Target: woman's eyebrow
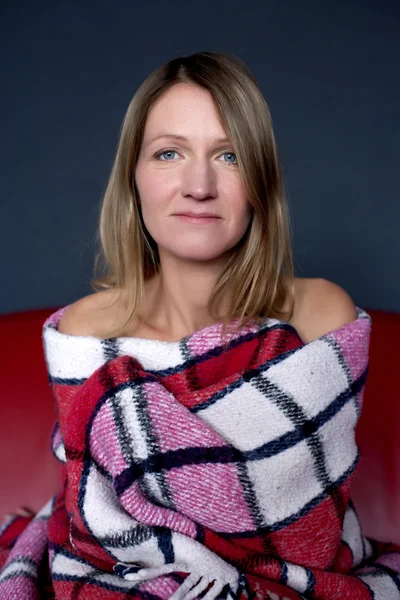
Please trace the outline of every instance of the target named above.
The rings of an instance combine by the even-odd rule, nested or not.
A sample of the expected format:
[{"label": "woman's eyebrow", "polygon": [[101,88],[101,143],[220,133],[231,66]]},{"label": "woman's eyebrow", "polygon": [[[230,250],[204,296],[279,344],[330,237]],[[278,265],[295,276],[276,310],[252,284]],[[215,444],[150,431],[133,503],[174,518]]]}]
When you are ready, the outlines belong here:
[{"label": "woman's eyebrow", "polygon": [[[175,139],[187,142],[188,138],[184,136],[176,134],[164,133],[158,135],[152,139],[146,144],[149,145],[158,140],[161,138],[168,138]],[[214,143],[230,143],[229,139],[225,137],[226,138],[221,138],[214,140]]]}]

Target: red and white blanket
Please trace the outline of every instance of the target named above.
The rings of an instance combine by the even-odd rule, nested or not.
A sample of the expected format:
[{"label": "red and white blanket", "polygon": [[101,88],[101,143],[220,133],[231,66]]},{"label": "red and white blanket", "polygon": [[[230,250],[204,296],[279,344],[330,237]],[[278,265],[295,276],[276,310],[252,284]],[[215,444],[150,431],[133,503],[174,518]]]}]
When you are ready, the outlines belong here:
[{"label": "red and white blanket", "polygon": [[350,496],[352,477],[360,459],[354,433],[360,413],[367,374],[371,318],[357,306],[357,319],[311,342],[303,343],[293,326],[273,318],[241,328],[229,343],[221,339],[221,324],[209,326],[175,343],[135,338],[100,339],[88,336],[69,336],[56,328],[64,308],[53,314],[43,325],[44,350],[58,417],[52,441],[54,453],[62,465],[62,487],[40,512],[20,526],[22,517],[11,517],[0,529],[3,563],[0,575],[0,598],[24,600],[46,597],[62,600],[143,598],[148,600],[239,599],[400,600],[400,547],[367,539],[363,534]]}]

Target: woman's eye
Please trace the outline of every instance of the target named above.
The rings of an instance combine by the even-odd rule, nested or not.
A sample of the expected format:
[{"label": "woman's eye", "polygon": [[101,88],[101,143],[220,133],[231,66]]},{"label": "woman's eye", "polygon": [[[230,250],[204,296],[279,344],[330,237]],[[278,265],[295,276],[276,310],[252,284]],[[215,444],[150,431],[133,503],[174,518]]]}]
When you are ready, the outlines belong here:
[{"label": "woman's eye", "polygon": [[[164,156],[162,155],[167,155],[176,154],[176,151],[172,150],[166,150],[168,151],[164,151],[157,154],[156,155],[157,158],[166,161],[160,157]],[[170,157],[166,159],[167,162],[170,158]]]},{"label": "woman's eye", "polygon": [[[237,161],[237,159],[235,153],[231,152],[226,152],[221,156],[227,156],[231,158],[234,157],[234,161],[238,162]],[[229,159],[228,161],[224,161],[232,164],[236,164],[236,163]]]}]

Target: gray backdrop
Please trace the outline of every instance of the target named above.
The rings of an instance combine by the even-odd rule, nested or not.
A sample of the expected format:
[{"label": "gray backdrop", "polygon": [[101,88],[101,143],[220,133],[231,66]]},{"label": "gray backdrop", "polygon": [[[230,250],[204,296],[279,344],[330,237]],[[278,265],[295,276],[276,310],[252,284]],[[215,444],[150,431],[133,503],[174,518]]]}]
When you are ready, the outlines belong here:
[{"label": "gray backdrop", "polygon": [[88,281],[92,274],[95,229],[99,205],[108,178],[124,113],[134,92],[149,73],[167,59],[205,49],[229,52],[244,60],[256,75],[269,105],[282,158],[292,218],[295,265],[297,276],[330,278],[345,288],[356,303],[366,308],[400,311],[400,209],[398,192],[400,87],[399,80],[400,3],[387,1],[309,2],[279,0],[190,2],[180,0],[136,2],[132,1],[1,1],[0,6],[1,93],[0,108],[2,123],[0,250],[2,259],[0,313],[66,304],[90,292]]}]

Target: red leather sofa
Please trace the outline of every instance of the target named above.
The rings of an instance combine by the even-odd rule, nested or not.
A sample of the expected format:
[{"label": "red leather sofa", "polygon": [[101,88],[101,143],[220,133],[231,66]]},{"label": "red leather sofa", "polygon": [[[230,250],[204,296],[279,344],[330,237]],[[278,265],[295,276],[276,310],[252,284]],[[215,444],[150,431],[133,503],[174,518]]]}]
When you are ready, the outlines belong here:
[{"label": "red leather sofa", "polygon": [[[59,465],[50,450],[50,436],[55,417],[55,410],[47,376],[41,337],[42,325],[47,316],[59,307],[0,315],[0,405],[1,409],[0,430],[0,522],[6,512],[13,511],[22,505],[39,510],[58,488],[60,482]],[[365,391],[363,411],[357,429],[357,439],[361,454],[360,464],[354,478],[351,496],[359,514],[366,535],[382,541],[400,542],[400,387],[396,377],[400,374],[400,313],[388,313],[365,308],[373,320],[370,353],[370,368]]]}]

